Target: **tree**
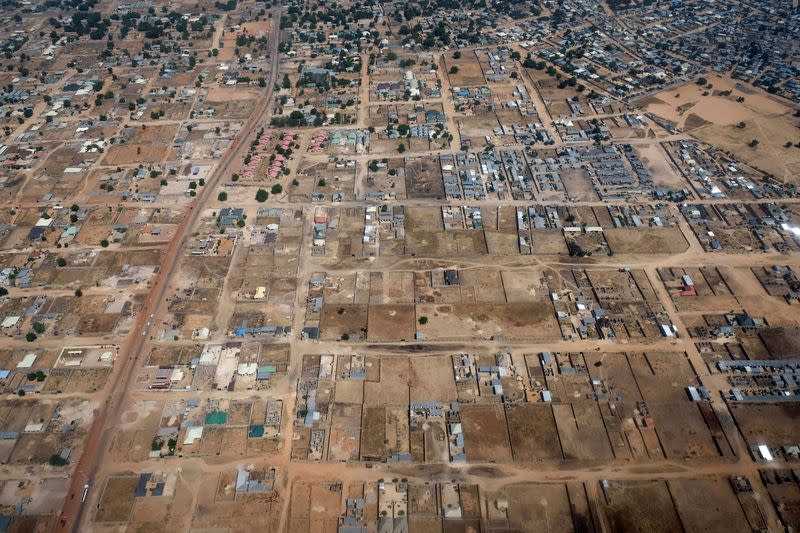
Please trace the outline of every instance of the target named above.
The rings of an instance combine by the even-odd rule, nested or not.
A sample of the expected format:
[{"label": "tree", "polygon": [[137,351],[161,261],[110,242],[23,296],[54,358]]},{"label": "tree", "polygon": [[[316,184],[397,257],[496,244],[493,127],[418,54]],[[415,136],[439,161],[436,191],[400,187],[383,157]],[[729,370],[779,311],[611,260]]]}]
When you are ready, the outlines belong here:
[{"label": "tree", "polygon": [[223,191],[221,191],[218,195],[217,200],[223,202],[227,200],[227,192]]},{"label": "tree", "polygon": [[423,316],[418,319],[419,324],[424,325],[428,323],[428,318],[427,316]]},{"label": "tree", "polygon": [[100,245],[105,248],[109,246],[109,241],[106,239],[104,239],[100,241]]},{"label": "tree", "polygon": [[39,337],[32,331],[31,331],[27,333],[25,339],[26,337],[27,342],[33,342]]},{"label": "tree", "polygon": [[278,183],[277,183],[272,186],[271,191],[273,195],[276,195],[282,193],[282,185]]},{"label": "tree", "polygon": [[8,294],[8,290],[4,287],[0,287],[0,296],[5,296]]},{"label": "tree", "polygon": [[462,55],[460,51],[455,51],[453,54],[453,58],[456,59],[460,59]]},{"label": "tree", "polygon": [[748,144],[749,147],[754,148],[761,143],[760,142],[758,139],[752,139]]},{"label": "tree", "polygon": [[406,151],[406,147],[405,144],[401,143],[400,144],[397,149],[399,153],[403,153]]},{"label": "tree", "polygon": [[455,74],[459,72],[459,70],[457,66],[451,66],[451,67],[449,71],[450,74]]},{"label": "tree", "polygon": [[44,333],[46,326],[43,324],[39,322],[34,322],[32,326],[32,327],[35,332],[35,333],[40,334]]},{"label": "tree", "polygon": [[69,464],[69,460],[65,459],[58,454],[53,454],[48,461],[50,465],[55,467],[64,466]]},{"label": "tree", "polygon": [[255,196],[256,201],[264,203],[268,198],[269,194],[266,190],[262,189],[258,189]]},{"label": "tree", "polygon": [[83,294],[81,289],[76,289],[74,293],[75,296],[77,297],[81,297],[82,295]]},{"label": "tree", "polygon": [[59,267],[63,267],[67,265],[67,261],[62,257],[59,257],[56,261],[57,266]]}]

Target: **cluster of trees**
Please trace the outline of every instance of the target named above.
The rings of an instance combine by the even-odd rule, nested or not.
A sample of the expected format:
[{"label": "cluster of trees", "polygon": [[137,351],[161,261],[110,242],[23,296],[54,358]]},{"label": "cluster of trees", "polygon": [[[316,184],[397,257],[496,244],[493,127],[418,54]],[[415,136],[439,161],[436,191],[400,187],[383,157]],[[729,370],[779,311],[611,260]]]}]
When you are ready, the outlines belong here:
[{"label": "cluster of trees", "polygon": [[237,0],[228,0],[225,2],[215,1],[214,5],[216,9],[224,11],[234,11],[237,7]]},{"label": "cluster of trees", "polygon": [[[256,201],[260,202],[264,202],[268,200],[270,194],[267,190],[263,189],[258,189],[255,196]],[[283,189],[282,185],[276,182],[271,188],[271,194],[276,195],[282,193]]]},{"label": "cluster of trees", "polygon": [[[305,126],[306,124],[305,116],[300,110],[293,110],[288,117],[274,116],[271,121],[271,125],[278,127],[284,127],[288,126],[293,127]],[[318,126],[323,124],[324,118],[322,114],[317,114],[316,110],[312,109],[311,114],[315,116],[314,125]]]},{"label": "cluster of trees", "polygon": [[401,25],[398,31],[401,36],[404,36],[402,40],[403,44],[414,42],[420,44],[426,48],[432,48],[438,45],[445,46],[451,44],[452,40],[450,33],[444,22],[440,21],[432,31],[423,36],[423,29],[421,25],[417,24],[410,28],[406,25]]},{"label": "cluster of trees", "polygon": [[[54,30],[61,29],[66,33],[79,36],[87,35],[94,40],[100,40],[108,37],[111,42],[109,31],[113,21],[120,22],[119,39],[124,40],[133,29],[143,33],[146,39],[159,39],[165,36],[168,30],[173,29],[180,33],[182,38],[187,41],[190,37],[190,30],[194,32],[203,32],[208,24],[208,18],[204,15],[197,20],[190,23],[184,19],[183,14],[174,11],[168,12],[164,11],[164,17],[155,16],[155,10],[150,8],[148,17],[144,17],[141,13],[131,12],[120,15],[116,13],[104,18],[101,13],[97,11],[80,10],[72,16],[69,23],[64,25],[57,19],[51,18],[47,21],[54,29],[50,34],[51,42],[56,42],[61,36]],[[104,57],[110,56],[113,49],[113,43],[104,53]]]}]

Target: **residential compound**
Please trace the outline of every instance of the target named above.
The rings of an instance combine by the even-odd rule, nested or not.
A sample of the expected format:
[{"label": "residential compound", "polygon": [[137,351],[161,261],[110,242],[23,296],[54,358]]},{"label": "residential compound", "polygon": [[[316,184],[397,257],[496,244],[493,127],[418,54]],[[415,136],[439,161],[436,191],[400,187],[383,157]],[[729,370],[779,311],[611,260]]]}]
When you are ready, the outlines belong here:
[{"label": "residential compound", "polygon": [[309,1],[9,0],[0,11],[0,506],[0,531],[264,531],[289,532],[796,531],[800,526],[800,75],[800,11],[796,1],[624,0],[465,0]]}]

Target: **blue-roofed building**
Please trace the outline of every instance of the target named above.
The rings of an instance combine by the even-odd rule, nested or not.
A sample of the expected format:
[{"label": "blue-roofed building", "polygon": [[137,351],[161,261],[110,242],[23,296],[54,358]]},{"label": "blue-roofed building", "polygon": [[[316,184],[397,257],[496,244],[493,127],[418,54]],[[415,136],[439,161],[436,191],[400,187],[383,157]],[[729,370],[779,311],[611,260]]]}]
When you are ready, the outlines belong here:
[{"label": "blue-roofed building", "polygon": [[139,475],[139,477],[134,496],[137,497],[142,497],[146,496],[147,491],[146,490],[147,484],[151,477],[151,473],[143,473]]}]

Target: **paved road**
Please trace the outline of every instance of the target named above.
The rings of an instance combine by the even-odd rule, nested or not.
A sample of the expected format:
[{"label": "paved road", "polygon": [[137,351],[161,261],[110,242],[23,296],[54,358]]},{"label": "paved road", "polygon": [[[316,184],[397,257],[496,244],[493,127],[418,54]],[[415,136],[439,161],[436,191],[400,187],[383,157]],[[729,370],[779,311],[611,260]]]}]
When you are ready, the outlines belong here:
[{"label": "paved road", "polygon": [[[280,11],[279,7],[273,10],[271,38],[271,70],[265,93],[229,150],[221,159],[215,171],[201,190],[176,231],[162,258],[159,274],[154,280],[153,285],[132,329],[118,357],[109,387],[110,393],[107,400],[95,413],[95,419],[87,437],[83,451],[72,478],[71,486],[62,509],[61,520],[55,530],[80,532],[87,508],[100,502],[96,476],[107,452],[111,436],[121,414],[121,409],[139,365],[139,358],[144,352],[151,315],[159,316],[169,287],[169,281],[177,270],[179,258],[192,228],[204,206],[213,196],[220,181],[230,173],[231,166],[242,159],[249,145],[250,138],[261,128],[272,111],[274,85],[277,80],[279,55],[278,51]],[[90,495],[83,505],[80,500],[85,484],[90,486]]]}]

